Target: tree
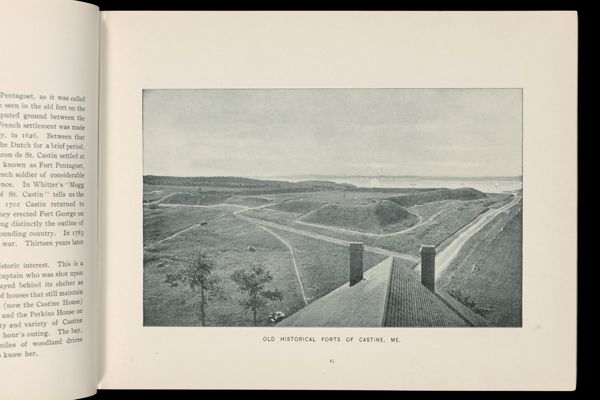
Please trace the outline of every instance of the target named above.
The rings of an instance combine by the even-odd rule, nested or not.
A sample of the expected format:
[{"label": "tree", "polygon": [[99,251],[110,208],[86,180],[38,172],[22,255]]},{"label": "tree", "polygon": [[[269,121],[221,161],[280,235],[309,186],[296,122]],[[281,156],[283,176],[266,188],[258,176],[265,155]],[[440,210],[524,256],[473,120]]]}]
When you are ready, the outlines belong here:
[{"label": "tree", "polygon": [[252,312],[254,326],[257,326],[257,315],[259,311],[267,305],[269,301],[282,300],[283,296],[282,292],[278,289],[269,290],[264,287],[273,281],[273,277],[263,264],[250,264],[249,268],[245,269],[239,269],[233,272],[231,278],[238,286],[241,292],[245,294],[245,298],[239,302],[244,309]]},{"label": "tree", "polygon": [[221,285],[221,279],[214,273],[215,265],[214,261],[202,250],[196,250],[191,254],[186,263],[184,269],[172,274],[167,274],[165,282],[170,284],[173,288],[181,284],[188,284],[195,298],[199,295],[199,313],[202,326],[206,326],[206,308],[209,301],[214,299],[223,298],[223,293]]}]

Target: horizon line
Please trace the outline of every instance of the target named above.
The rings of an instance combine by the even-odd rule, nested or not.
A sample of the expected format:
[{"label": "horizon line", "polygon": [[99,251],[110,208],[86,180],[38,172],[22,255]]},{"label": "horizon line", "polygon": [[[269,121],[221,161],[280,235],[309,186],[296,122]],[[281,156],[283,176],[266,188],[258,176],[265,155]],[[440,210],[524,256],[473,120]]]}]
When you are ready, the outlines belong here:
[{"label": "horizon line", "polygon": [[273,175],[168,175],[160,174],[146,173],[142,176],[180,177],[191,178],[219,178],[227,177],[251,179],[282,178],[305,178],[309,177],[336,178],[410,178],[441,179],[446,179],[450,178],[457,179],[481,179],[504,178],[522,179],[524,175],[485,175],[477,176],[455,175],[412,175],[408,174],[404,175],[338,175],[316,174]]}]

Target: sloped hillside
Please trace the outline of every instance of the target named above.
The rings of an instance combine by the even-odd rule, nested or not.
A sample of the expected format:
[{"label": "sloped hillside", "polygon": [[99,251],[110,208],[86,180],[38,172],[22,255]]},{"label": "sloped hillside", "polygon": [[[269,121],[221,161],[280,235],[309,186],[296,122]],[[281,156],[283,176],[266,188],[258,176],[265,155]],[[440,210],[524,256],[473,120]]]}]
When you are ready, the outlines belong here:
[{"label": "sloped hillside", "polygon": [[234,195],[227,199],[225,203],[251,207],[260,206],[270,202],[270,200],[262,197],[250,196],[242,196]]},{"label": "sloped hillside", "polygon": [[467,188],[449,189],[443,188],[434,190],[416,193],[413,193],[389,198],[389,200],[403,207],[407,207],[434,202],[446,200],[474,200],[488,197],[485,193],[484,193],[472,188]]},{"label": "sloped hillside", "polygon": [[364,205],[336,204],[328,204],[309,213],[300,218],[304,222],[340,227],[353,230],[367,232],[378,233],[396,230],[413,225],[418,221],[418,217],[395,203],[387,200],[383,200],[375,203]]},{"label": "sloped hillside", "polygon": [[227,198],[231,197],[231,194],[224,192],[200,192],[196,193],[184,192],[176,192],[178,193],[173,193],[156,202],[163,204],[173,204],[196,205],[208,205],[223,203]]},{"label": "sloped hillside", "polygon": [[295,199],[291,199],[279,203],[269,207],[270,208],[281,211],[300,214],[305,214],[317,209],[327,204],[328,203],[317,201]]}]

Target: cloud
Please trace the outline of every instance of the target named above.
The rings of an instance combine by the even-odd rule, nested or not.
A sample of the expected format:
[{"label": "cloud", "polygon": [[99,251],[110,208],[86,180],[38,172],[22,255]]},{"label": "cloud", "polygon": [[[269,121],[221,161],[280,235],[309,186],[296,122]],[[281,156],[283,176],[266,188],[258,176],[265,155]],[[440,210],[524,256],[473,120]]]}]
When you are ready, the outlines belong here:
[{"label": "cloud", "polygon": [[512,175],[521,170],[521,90],[439,89],[350,89],[310,90],[287,89],[281,90],[144,90],[144,172],[174,175],[234,175],[253,176],[269,174],[286,175],[316,174],[401,175],[405,174],[448,175],[483,172],[490,175]]}]

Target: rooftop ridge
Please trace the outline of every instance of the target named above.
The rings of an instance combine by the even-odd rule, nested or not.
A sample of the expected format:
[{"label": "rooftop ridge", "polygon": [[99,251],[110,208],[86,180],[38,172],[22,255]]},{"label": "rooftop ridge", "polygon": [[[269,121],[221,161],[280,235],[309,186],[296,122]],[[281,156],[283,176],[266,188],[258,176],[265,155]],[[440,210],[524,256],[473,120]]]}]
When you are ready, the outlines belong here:
[{"label": "rooftop ridge", "polygon": [[388,289],[382,326],[411,327],[456,327],[473,326],[459,315],[438,296],[430,291],[421,284],[418,274],[394,260],[388,283]]}]

